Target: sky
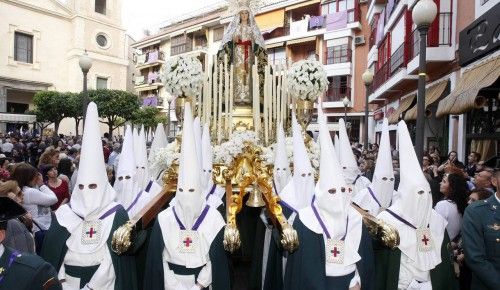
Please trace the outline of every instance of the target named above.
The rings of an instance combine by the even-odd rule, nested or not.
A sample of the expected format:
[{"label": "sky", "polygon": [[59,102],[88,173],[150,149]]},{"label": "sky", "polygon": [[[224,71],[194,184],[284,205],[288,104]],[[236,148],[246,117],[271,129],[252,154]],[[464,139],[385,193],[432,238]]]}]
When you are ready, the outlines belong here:
[{"label": "sky", "polygon": [[223,2],[223,0],[123,0],[123,12],[122,16],[123,24],[126,29],[128,34],[132,36],[136,41],[142,39],[144,29],[148,29],[153,32],[156,31],[161,23],[168,20],[203,8],[218,3]]}]

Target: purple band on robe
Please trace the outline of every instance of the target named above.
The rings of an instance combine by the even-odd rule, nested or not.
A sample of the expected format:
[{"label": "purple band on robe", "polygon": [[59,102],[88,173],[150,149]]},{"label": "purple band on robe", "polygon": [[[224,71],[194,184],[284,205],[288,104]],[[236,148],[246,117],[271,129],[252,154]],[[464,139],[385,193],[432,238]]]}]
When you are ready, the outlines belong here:
[{"label": "purple band on robe", "polygon": [[[206,216],[208,211],[210,207],[209,205],[206,205],[202,212],[196,221],[191,230],[194,231],[196,231],[199,227],[203,221]],[[175,210],[175,206],[172,207],[172,208],[174,215],[175,218],[181,230],[186,230],[186,228],[180,220]]]},{"label": "purple band on robe", "polygon": [[323,27],[324,21],[324,16],[312,16],[309,20],[309,29],[314,29]]},{"label": "purple band on robe", "polygon": [[344,11],[336,12],[337,13],[328,14],[326,17],[326,31],[331,31],[339,29],[342,29],[347,27],[347,12],[345,9]]},{"label": "purple band on robe", "polygon": [[138,201],[142,195],[143,191],[150,193],[149,192],[149,191],[152,185],[153,181],[151,180],[146,187],[144,191],[141,190],[134,200],[126,210],[128,212],[133,208]]},{"label": "purple band on robe", "polygon": [[[118,204],[117,205],[107,211],[100,217],[99,216],[99,220],[103,220],[104,219],[118,210],[123,205]],[[73,211],[80,219],[84,220],[85,219],[81,216],[77,214]],[[68,204],[69,208],[72,209],[70,204]]]},{"label": "purple band on robe", "polygon": [[[331,239],[331,236],[319,213],[314,205],[314,200],[311,204],[311,207],[323,231],[327,238],[327,239]],[[349,216],[347,216],[346,227],[345,232],[343,236],[340,240],[342,241],[345,240],[347,233],[349,221]]]},{"label": "purple band on robe", "polygon": [[375,201],[379,206],[380,207],[382,207],[379,201],[375,195],[370,187],[368,187],[368,190],[370,194]]}]

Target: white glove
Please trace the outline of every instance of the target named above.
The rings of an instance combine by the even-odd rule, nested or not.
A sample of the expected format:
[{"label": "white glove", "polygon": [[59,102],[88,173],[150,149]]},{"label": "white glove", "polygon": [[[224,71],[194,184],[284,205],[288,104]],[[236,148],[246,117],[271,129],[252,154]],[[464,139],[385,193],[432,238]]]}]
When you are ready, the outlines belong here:
[{"label": "white glove", "polygon": [[202,288],[196,284],[189,289],[187,290],[201,290]]}]

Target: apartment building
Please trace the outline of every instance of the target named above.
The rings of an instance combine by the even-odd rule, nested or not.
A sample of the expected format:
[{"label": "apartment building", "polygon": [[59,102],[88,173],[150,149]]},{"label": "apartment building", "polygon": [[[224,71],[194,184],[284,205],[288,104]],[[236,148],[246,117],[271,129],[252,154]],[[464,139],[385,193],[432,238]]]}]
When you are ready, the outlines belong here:
[{"label": "apartment building", "polygon": [[[331,130],[337,130],[338,119],[346,114],[351,127],[350,132],[352,140],[359,140],[364,124],[365,89],[360,78],[366,67],[366,56],[368,52],[368,43],[369,31],[366,16],[368,8],[367,1],[351,0],[331,0],[327,1],[313,0],[267,0],[256,15],[256,21],[264,37],[270,63],[276,65],[289,65],[299,60],[311,57],[321,61],[325,66],[330,84],[328,91],[322,99]],[[169,21],[158,34],[150,36],[131,45],[136,51],[136,64],[135,89],[143,98],[144,105],[160,106],[168,111],[168,104],[172,98],[167,95],[159,78],[162,65],[166,59],[172,56],[184,54],[196,54],[203,63],[214,56],[219,49],[224,30],[231,19],[227,12],[223,2]],[[314,120],[308,129],[317,130]],[[175,122],[171,126],[171,137],[175,132]],[[175,120],[175,115],[170,116]]]},{"label": "apartment building", "polygon": [[[126,35],[121,23],[122,0],[0,0],[0,38],[3,42],[0,46],[0,133],[29,128],[36,120],[35,116],[27,114],[33,107],[33,97],[36,92],[42,90],[50,90],[80,92],[83,86],[83,75],[78,63],[80,57],[86,50],[94,63],[88,75],[88,89],[103,88],[126,90],[131,77],[129,70],[129,52],[131,39]],[[75,123],[70,119],[64,119],[59,131],[66,134],[75,133]]]},{"label": "apartment building", "polygon": [[[438,13],[434,21],[429,27],[426,52],[426,62],[427,78],[425,103],[426,109],[424,116],[417,116],[416,107],[419,57],[419,35],[411,16],[412,9],[418,0],[372,0],[369,4],[367,19],[370,26],[369,49],[367,65],[375,74],[374,80],[369,89],[369,103],[377,106],[374,113],[376,137],[380,134],[382,120],[384,116],[389,118],[391,142],[396,145],[396,123],[402,119],[406,120],[410,129],[414,134],[417,117],[425,118],[424,148],[438,147],[444,156],[450,150],[458,151],[461,160],[463,161],[471,146],[479,148],[485,146],[490,149],[477,149],[488,153],[484,157],[492,156],[491,152],[498,152],[498,145],[494,145],[490,142],[474,145],[473,141],[476,136],[482,141],[484,137],[470,135],[471,120],[467,121],[467,116],[477,108],[473,105],[464,106],[459,110],[443,110],[445,101],[449,107],[457,108],[458,104],[446,101],[449,96],[459,96],[458,99],[466,98],[462,88],[463,74],[463,53],[468,50],[468,45],[462,38],[473,31],[469,26],[483,14],[489,12],[498,15],[498,1],[479,0],[475,1],[441,0],[434,0],[438,8]],[[490,97],[483,103],[484,109],[493,110],[498,102],[498,86],[496,86],[496,97]],[[493,111],[488,122],[491,133],[495,130]],[[498,52],[498,43],[495,49],[488,49],[489,55],[483,57],[491,57]],[[476,87],[479,92],[481,86],[487,87],[494,83],[481,84]],[[477,90],[474,96],[469,97],[474,99],[478,94]],[[498,23],[498,16],[493,22]],[[494,79],[498,78],[497,71]]]}]

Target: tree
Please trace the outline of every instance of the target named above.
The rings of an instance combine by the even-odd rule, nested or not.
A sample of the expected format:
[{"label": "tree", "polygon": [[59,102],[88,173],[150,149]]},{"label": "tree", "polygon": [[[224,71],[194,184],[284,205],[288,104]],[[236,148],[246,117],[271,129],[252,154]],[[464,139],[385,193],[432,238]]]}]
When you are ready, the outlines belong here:
[{"label": "tree", "polygon": [[34,112],[37,118],[37,122],[41,122],[54,123],[54,134],[57,135],[59,127],[61,120],[65,118],[65,114],[68,110],[68,101],[70,93],[63,93],[55,91],[39,91],[34,95],[33,101],[35,108]]},{"label": "tree", "polygon": [[80,122],[83,118],[83,98],[82,94],[74,93],[68,93],[68,102],[67,111],[65,114],[66,117],[75,119],[76,129],[75,127],[76,135],[77,137],[79,134],[79,124]]},{"label": "tree", "polygon": [[132,119],[132,123],[136,125],[144,125],[145,130],[147,131],[151,128],[155,128],[158,123],[163,123],[163,124],[167,123],[167,118],[160,108],[147,106],[143,107],[135,112]]},{"label": "tree", "polygon": [[90,100],[96,103],[99,113],[99,117],[103,119],[100,122],[108,125],[109,131],[110,138],[114,130],[118,127],[122,126],[127,120],[131,120],[133,118],[133,114],[139,109],[139,99],[137,95],[130,93],[126,91],[116,90],[98,89],[100,90],[89,90],[88,92]]}]

